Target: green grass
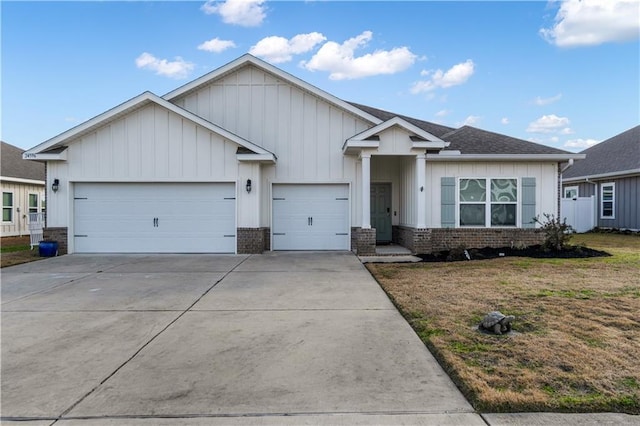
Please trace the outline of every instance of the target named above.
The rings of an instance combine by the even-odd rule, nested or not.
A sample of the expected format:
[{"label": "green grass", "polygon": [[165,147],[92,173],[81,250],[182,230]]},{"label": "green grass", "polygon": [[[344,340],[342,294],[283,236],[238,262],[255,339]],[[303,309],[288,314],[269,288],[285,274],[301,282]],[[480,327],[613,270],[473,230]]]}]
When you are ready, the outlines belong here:
[{"label": "green grass", "polygon": [[4,246],[0,248],[0,253],[10,253],[23,251],[27,251],[31,249],[30,245],[17,245],[15,246]]}]

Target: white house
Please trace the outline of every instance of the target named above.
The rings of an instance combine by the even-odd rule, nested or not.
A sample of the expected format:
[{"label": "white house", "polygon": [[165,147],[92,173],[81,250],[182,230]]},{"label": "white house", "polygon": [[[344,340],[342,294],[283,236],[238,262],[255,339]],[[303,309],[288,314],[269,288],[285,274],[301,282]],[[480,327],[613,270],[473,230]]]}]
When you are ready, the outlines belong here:
[{"label": "white house", "polygon": [[[466,126],[455,129],[343,101],[251,55],[245,55],[161,97],[147,91],[23,153],[25,159],[47,162],[48,211],[46,237],[59,240],[61,252],[180,252],[259,253],[265,250],[353,250],[363,255],[375,252],[375,244],[393,241],[419,253],[458,245],[477,246],[532,243],[541,241],[532,218],[543,213],[559,214],[559,163],[582,156]],[[59,190],[50,191],[55,181]]]},{"label": "white house", "polygon": [[37,219],[45,210],[45,168],[43,164],[23,160],[23,150],[5,142],[1,142],[1,158],[0,185],[2,189],[2,209],[1,236],[17,236],[30,235],[30,216],[36,215]]}]

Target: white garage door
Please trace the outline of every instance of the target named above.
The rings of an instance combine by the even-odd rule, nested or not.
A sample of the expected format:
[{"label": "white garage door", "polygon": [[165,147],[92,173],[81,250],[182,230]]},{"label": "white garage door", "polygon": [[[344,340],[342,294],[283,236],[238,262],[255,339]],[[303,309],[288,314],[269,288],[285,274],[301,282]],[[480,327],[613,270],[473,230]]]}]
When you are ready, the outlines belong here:
[{"label": "white garage door", "polygon": [[278,184],[273,186],[273,203],[272,246],[274,250],[349,250],[350,246],[349,225],[349,186],[342,184],[304,185],[292,184]]},{"label": "white garage door", "polygon": [[106,253],[110,252],[135,253],[235,253],[235,184],[228,183],[76,183],[74,194],[74,251],[80,253]]}]

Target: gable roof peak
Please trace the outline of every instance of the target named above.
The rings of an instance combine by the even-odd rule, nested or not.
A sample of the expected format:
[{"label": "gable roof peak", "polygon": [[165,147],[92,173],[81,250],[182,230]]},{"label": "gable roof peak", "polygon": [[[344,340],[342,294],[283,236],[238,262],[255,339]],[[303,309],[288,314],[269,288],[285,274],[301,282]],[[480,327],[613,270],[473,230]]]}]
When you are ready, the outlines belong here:
[{"label": "gable roof peak", "polygon": [[304,91],[323,99],[327,102],[347,111],[356,116],[375,125],[379,124],[382,120],[372,114],[336,97],[289,73],[271,64],[248,53],[247,53],[234,60],[186,84],[164,95],[162,98],[170,102],[174,102],[181,97],[198,90],[203,87],[212,83],[213,81],[238,70],[248,65],[254,66],[263,71],[271,74],[282,80]]}]

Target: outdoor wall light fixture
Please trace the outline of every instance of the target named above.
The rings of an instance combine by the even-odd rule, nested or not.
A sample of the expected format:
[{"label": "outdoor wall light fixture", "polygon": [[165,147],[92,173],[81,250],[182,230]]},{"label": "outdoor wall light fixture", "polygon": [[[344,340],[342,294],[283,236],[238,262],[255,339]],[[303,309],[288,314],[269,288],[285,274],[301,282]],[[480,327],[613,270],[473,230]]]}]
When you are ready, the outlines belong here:
[{"label": "outdoor wall light fixture", "polygon": [[251,179],[247,179],[246,185],[246,189],[247,193],[250,193],[252,188],[252,183]]},{"label": "outdoor wall light fixture", "polygon": [[59,178],[58,180],[57,178],[53,180],[52,186],[52,190],[54,193],[58,191],[59,187]]}]

